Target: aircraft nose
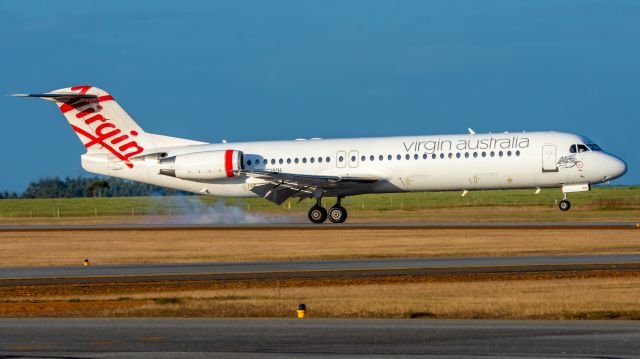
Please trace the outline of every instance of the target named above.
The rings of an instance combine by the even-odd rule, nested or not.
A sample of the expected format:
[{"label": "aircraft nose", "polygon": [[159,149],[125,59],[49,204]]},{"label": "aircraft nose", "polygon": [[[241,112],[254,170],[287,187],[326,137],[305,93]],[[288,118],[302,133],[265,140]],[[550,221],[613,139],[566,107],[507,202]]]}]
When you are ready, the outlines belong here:
[{"label": "aircraft nose", "polygon": [[627,171],[627,166],[626,162],[621,159],[614,156],[611,156],[609,163],[609,167],[610,173],[609,177],[612,179],[620,177],[626,173]]}]

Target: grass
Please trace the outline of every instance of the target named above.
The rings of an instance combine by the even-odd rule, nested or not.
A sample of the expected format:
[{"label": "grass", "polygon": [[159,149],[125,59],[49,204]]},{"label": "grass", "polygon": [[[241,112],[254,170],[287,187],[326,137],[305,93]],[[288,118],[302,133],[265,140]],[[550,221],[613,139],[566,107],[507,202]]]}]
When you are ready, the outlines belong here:
[{"label": "grass", "polygon": [[293,317],[299,303],[306,303],[308,316],[312,318],[412,318],[416,319],[445,318],[474,319],[640,319],[640,277],[632,277],[505,280],[366,284],[343,286],[322,286],[251,288],[132,294],[125,302],[117,294],[81,297],[81,301],[65,300],[65,297],[7,300],[0,304],[0,316],[48,316],[147,317]]},{"label": "grass", "polygon": [[303,229],[266,231],[248,228],[239,230],[210,229],[194,231],[172,230],[161,231],[37,232],[0,232],[0,267],[15,266],[81,265],[86,257],[93,265],[127,263],[215,262],[334,259],[352,259],[398,257],[441,257],[594,254],[617,253],[640,253],[640,230],[540,229],[517,230],[487,229],[340,229],[329,231],[310,231]]},{"label": "grass", "polygon": [[[0,200],[0,219],[23,218],[101,217],[108,216],[129,216],[152,215],[171,216],[187,214],[212,208],[218,205],[233,205],[250,212],[255,212],[284,215],[294,212],[306,212],[311,202],[305,201],[298,203],[297,199],[292,199],[279,206],[260,198],[239,199],[208,196],[185,196],[183,197],[134,197],[112,198],[34,199],[12,199]],[[535,207],[543,209],[554,208],[561,195],[559,189],[548,189],[535,196],[532,190],[471,191],[463,198],[460,192],[424,192],[354,196],[346,198],[343,203],[354,213],[375,211],[415,211],[441,209],[480,207]],[[640,187],[598,187],[589,192],[569,194],[574,207],[598,210],[640,209]]]},{"label": "grass", "polygon": [[174,297],[164,297],[160,298],[155,298],[154,301],[157,304],[163,305],[170,304],[179,304],[181,303],[181,299]]}]

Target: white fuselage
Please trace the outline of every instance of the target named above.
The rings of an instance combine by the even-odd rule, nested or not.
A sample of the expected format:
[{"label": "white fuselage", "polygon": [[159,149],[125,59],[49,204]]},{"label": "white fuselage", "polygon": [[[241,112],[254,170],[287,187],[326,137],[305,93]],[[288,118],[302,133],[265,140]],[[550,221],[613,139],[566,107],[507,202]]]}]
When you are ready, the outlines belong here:
[{"label": "white fuselage", "polygon": [[[590,150],[583,144],[593,144],[589,139],[575,134],[551,132],[509,133],[365,138],[323,139],[205,144],[162,148],[163,156],[168,157],[190,153],[233,149],[244,152],[242,168],[248,171],[260,171],[347,177],[366,176],[380,178],[377,182],[348,189],[328,190],[325,196],[344,196],[368,193],[383,193],[413,191],[436,191],[558,187],[576,184],[590,185],[617,178],[626,172],[626,164],[616,157],[599,150]],[[247,174],[218,180],[186,180],[159,174],[161,166],[156,155],[133,159],[134,167],[130,168],[110,162],[108,158],[90,151],[83,156],[83,166],[87,171],[193,192],[220,196],[249,197],[257,196],[251,189],[262,181]],[[571,146],[579,144],[587,150],[583,152],[571,151]]]}]

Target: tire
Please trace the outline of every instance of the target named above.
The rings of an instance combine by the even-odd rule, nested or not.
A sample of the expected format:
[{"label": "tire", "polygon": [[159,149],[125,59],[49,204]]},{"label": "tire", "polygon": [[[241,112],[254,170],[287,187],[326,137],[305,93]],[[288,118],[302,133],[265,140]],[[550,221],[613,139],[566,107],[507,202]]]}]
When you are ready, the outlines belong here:
[{"label": "tire", "polygon": [[320,206],[315,206],[310,209],[308,213],[308,217],[311,222],[316,224],[320,224],[326,221],[327,217],[327,210]]},{"label": "tire", "polygon": [[334,223],[343,223],[347,218],[347,212],[345,208],[340,206],[334,206],[329,209],[328,216],[329,220]]},{"label": "tire", "polygon": [[571,205],[569,201],[567,200],[563,200],[559,202],[559,209],[563,211],[568,211],[571,207]]}]

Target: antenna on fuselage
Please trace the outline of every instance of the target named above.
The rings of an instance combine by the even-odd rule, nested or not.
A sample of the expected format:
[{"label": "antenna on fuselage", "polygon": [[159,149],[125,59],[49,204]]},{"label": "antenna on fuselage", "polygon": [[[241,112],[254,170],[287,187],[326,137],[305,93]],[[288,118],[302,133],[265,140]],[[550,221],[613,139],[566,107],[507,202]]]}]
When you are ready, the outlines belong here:
[{"label": "antenna on fuselage", "polygon": [[476,133],[473,129],[469,128],[468,127],[469,134],[473,135],[477,134]]}]

